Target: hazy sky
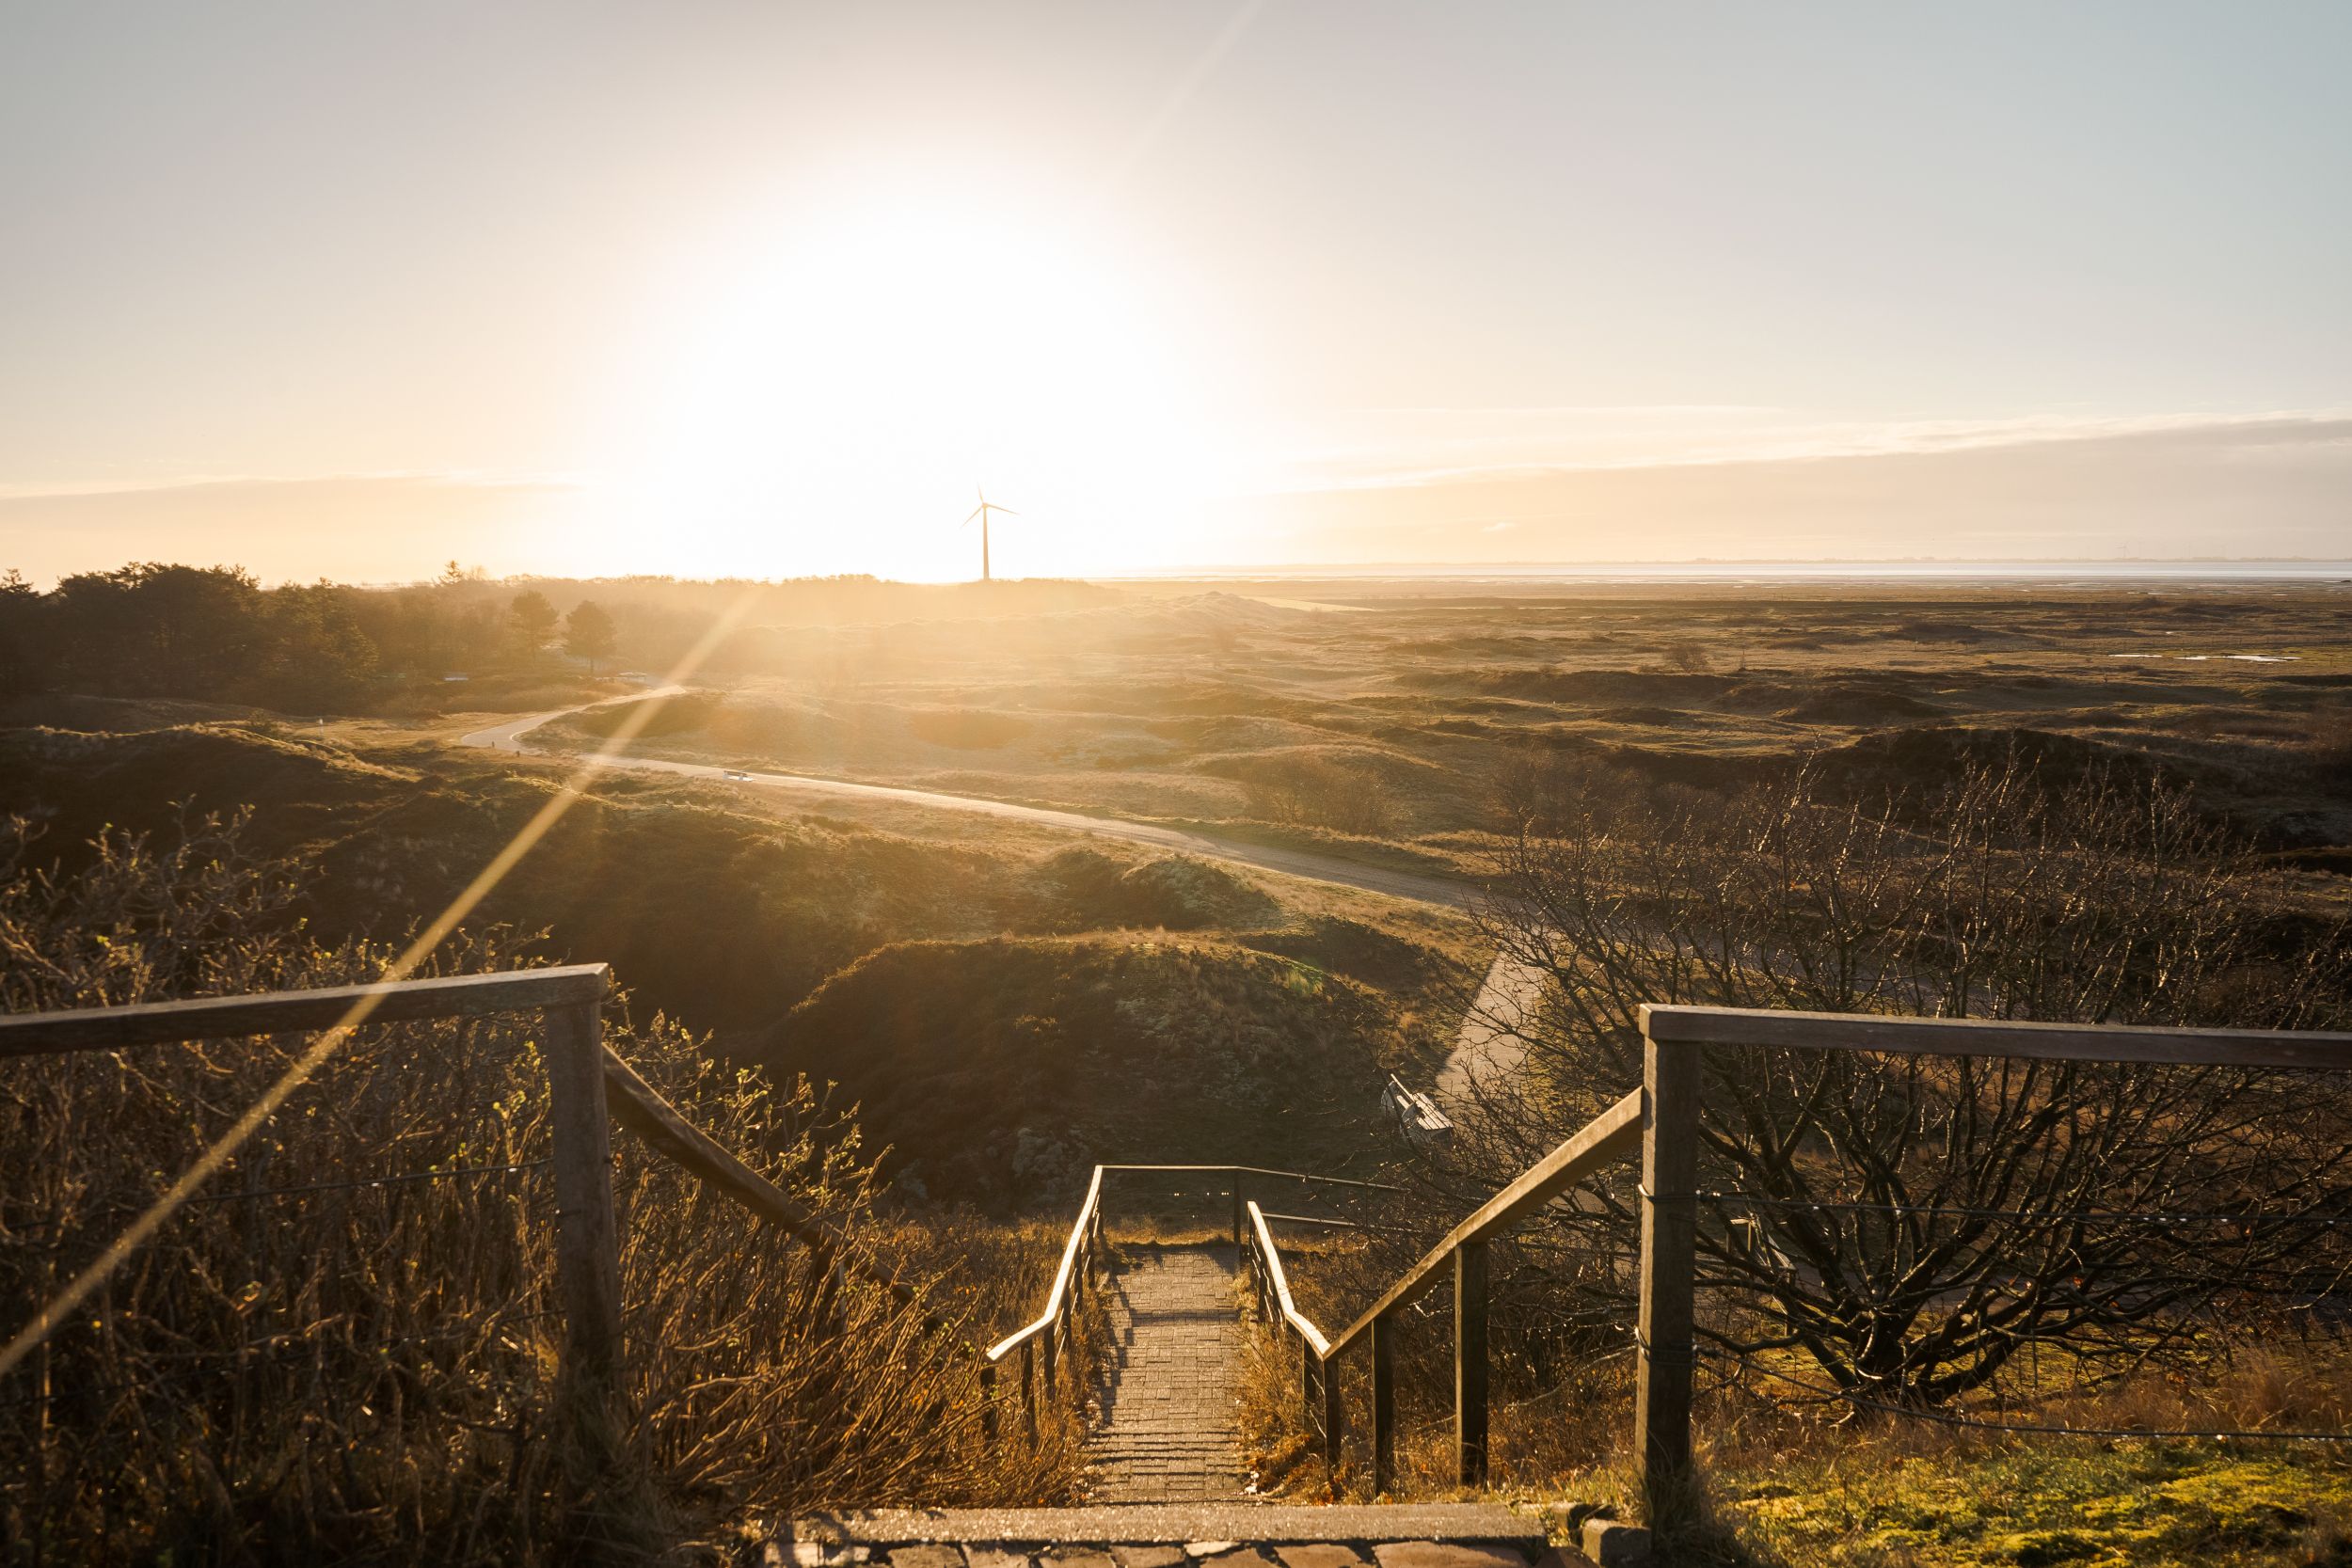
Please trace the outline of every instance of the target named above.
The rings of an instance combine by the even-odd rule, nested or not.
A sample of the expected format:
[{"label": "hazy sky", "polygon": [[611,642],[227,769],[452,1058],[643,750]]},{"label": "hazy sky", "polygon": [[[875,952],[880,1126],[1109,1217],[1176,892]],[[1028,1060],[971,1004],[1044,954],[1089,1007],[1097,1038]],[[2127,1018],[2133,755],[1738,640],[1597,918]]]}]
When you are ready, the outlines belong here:
[{"label": "hazy sky", "polygon": [[2352,555],[2352,5],[2328,3],[1606,4],[0,4],[0,561],[40,578],[137,557],[244,562],[269,577],[416,578],[452,556],[504,570],[968,573],[973,485],[1024,512],[994,541],[1006,574],[1274,561],[1502,562],[1817,556]]}]

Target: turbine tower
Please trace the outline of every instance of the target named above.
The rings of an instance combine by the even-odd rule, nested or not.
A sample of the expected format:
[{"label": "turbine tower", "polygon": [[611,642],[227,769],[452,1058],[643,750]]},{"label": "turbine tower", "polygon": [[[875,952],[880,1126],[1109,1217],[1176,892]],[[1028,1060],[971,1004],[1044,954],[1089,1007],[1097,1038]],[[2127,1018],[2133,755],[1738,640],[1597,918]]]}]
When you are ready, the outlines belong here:
[{"label": "turbine tower", "polygon": [[1018,516],[1018,512],[985,501],[984,492],[975,488],[980,503],[963,521],[965,527],[977,517],[981,526],[983,582],[991,581],[989,528],[991,512]]}]

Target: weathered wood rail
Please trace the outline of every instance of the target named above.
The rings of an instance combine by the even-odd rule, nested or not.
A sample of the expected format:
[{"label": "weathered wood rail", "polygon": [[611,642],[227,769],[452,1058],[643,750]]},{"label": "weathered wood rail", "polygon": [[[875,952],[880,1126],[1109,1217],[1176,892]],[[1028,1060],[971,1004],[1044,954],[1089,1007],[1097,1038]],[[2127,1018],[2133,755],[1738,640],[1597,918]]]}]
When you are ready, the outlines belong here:
[{"label": "weathered wood rail", "polygon": [[1697,1163],[1703,1108],[1701,1053],[1704,1049],[1791,1048],[1910,1054],[2007,1056],[2090,1062],[2352,1070],[2352,1034],[1971,1021],[1660,1005],[1644,1006],[1645,1084],[1596,1117],[1456,1226],[1341,1334],[1328,1338],[1295,1305],[1279,1248],[1255,1204],[1249,1205],[1251,1258],[1267,1320],[1299,1338],[1306,1420],[1323,1431],[1327,1466],[1337,1477],[1343,1430],[1336,1359],[1360,1343],[1370,1354],[1372,1479],[1375,1493],[1387,1492],[1394,1479],[1393,1314],[1451,1276],[1454,1292],[1454,1429],[1458,1480],[1469,1486],[1486,1480],[1487,1426],[1486,1244],[1606,1168],[1639,1154],[1641,1210],[1634,1446],[1642,1460],[1646,1504],[1654,1518],[1689,1496],[1695,1338]]},{"label": "weathered wood rail", "polygon": [[[1232,1235],[1236,1249],[1245,1247],[1245,1215],[1264,1226],[1254,1202],[1246,1202],[1243,1190],[1245,1180],[1284,1183],[1302,1189],[1315,1185],[1359,1191],[1397,1192],[1390,1184],[1247,1165],[1118,1164],[1094,1165],[1086,1194],[1066,1243],[1041,1314],[984,1351],[983,1383],[993,1395],[998,1387],[997,1369],[1017,1352],[1019,1386],[1025,1417],[1033,1426],[1041,1382],[1045,1397],[1054,1397],[1059,1389],[1064,1354],[1073,1344],[1077,1315],[1086,1293],[1096,1288],[1102,1236],[1105,1178],[1126,1175],[1152,1174],[1221,1179],[1232,1206]],[[1073,1374],[1068,1379],[1073,1395],[1082,1386],[1082,1379]],[[989,1431],[997,1430],[992,1408]]]},{"label": "weathered wood rail", "polygon": [[[993,1393],[1001,1362],[1018,1353],[1024,1408],[1034,1418],[1040,1357],[1046,1392],[1057,1390],[1083,1292],[1095,1286],[1106,1179],[1136,1172],[1222,1180],[1231,1201],[1232,1241],[1251,1267],[1268,1320],[1299,1338],[1302,1397],[1336,1475],[1343,1430],[1337,1358],[1362,1344],[1371,1354],[1373,1486],[1385,1492],[1394,1480],[1393,1356],[1395,1314],[1450,1278],[1454,1288],[1455,1468],[1465,1485],[1485,1481],[1487,1445],[1486,1246],[1597,1174],[1640,1152],[1642,1176],[1634,1440],[1653,1516],[1685,1495],[1691,1466],[1698,1160],[1704,1050],[1769,1048],[2331,1070],[2352,1069],[2352,1034],[2040,1023],[1807,1013],[1691,1006],[1645,1006],[1645,1081],[1455,1226],[1338,1336],[1329,1338],[1297,1308],[1269,1220],[1345,1224],[1319,1216],[1272,1215],[1244,1195],[1244,1181],[1391,1192],[1382,1183],[1236,1164],[1096,1165],[1040,1316],[977,1355],[984,1390]],[[557,1288],[564,1323],[563,1374],[588,1413],[617,1407],[625,1365],[617,1224],[612,1189],[610,1128],[615,1118],[718,1193],[815,1249],[829,1264],[914,1302],[914,1292],[868,1261],[796,1200],[691,1124],[601,1041],[607,966],[592,964],[277,993],[0,1017],[0,1059],[252,1036],[352,1030],[364,1024],[538,1012],[544,1023],[555,1187]]]},{"label": "weathered wood rail", "polygon": [[544,1023],[556,1206],[556,1288],[564,1327],[561,1375],[578,1397],[571,1405],[589,1420],[619,1406],[626,1366],[619,1262],[620,1238],[612,1186],[610,1127],[617,1119],[658,1152],[749,1212],[810,1246],[827,1266],[868,1280],[908,1304],[917,1298],[901,1281],[864,1259],[811,1212],[693,1125],[602,1042],[602,1008],[609,986],[608,965],[591,964],[262,994],[0,1017],[0,1058],[143,1047],[241,1037],[353,1030],[362,1025],[537,1012]]}]

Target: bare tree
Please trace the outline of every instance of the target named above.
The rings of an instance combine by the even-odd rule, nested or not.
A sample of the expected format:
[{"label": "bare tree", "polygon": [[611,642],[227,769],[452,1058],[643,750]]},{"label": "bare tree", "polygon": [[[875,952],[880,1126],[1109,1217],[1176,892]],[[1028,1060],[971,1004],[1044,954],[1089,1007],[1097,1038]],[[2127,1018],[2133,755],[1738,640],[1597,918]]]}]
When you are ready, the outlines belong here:
[{"label": "bare tree", "polygon": [[[1486,1098],[1441,1180],[1459,1197],[1492,1185],[1641,1081],[1640,1005],[1677,1002],[1937,1016],[2285,1028],[2341,1024],[2347,992],[2344,929],[2297,931],[2260,918],[2253,859],[2172,790],[2098,778],[2054,789],[2017,763],[1971,768],[1932,797],[1842,800],[1812,770],[1741,796],[1653,796],[1584,773],[1534,767],[1515,780],[1486,927],[1506,951],[1552,977],[1546,1003],[1526,1024],[1530,1069]],[[1703,1332],[1732,1353],[1799,1352],[1847,1395],[1931,1406],[1994,1383],[2023,1347],[2058,1338],[2090,1359],[2164,1355],[2197,1343],[2221,1309],[2253,1292],[2314,1292],[2334,1283],[2337,1222],[2352,1220],[2352,1167],[2343,1088],[2333,1078],[2191,1067],[2136,1067],[1778,1050],[1708,1053],[1700,1256],[1713,1308]],[[1544,1277],[1554,1328],[1587,1325],[1621,1313],[1639,1197],[1629,1185],[1554,1209],[1518,1261]]]}]

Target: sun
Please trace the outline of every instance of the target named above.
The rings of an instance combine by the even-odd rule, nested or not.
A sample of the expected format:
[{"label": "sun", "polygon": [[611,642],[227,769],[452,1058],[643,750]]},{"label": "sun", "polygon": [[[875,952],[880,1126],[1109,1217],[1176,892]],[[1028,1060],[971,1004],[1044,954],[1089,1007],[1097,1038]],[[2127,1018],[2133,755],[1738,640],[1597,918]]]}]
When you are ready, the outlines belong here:
[{"label": "sun", "polygon": [[978,485],[1023,515],[995,532],[999,576],[1099,571],[1163,557],[1190,503],[1216,483],[1217,462],[1199,417],[1199,367],[1188,358],[1182,312],[1152,265],[1065,220],[971,195],[932,191],[863,197],[795,215],[731,244],[724,262],[696,278],[690,325],[660,349],[636,434],[643,451],[628,483],[627,529],[654,529],[664,568],[681,575],[861,572],[927,580],[977,575],[977,541],[955,531]]}]

